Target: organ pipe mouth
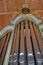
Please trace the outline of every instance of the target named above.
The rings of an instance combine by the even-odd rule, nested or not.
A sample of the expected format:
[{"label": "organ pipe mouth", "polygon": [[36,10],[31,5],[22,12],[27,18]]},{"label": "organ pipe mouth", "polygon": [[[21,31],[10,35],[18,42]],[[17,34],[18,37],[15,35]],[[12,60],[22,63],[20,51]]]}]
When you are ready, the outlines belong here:
[{"label": "organ pipe mouth", "polygon": [[25,7],[23,8],[22,9],[22,13],[24,14],[28,14],[30,11],[30,9]]}]

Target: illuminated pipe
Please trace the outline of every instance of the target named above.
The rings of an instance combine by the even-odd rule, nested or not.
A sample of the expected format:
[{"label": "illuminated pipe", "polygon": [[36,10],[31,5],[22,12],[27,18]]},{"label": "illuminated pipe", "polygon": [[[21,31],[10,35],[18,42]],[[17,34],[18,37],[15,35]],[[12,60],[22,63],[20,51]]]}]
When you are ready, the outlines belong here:
[{"label": "illuminated pipe", "polygon": [[36,35],[37,41],[38,39],[38,44],[39,44],[42,55],[43,57],[43,41],[37,28],[34,24],[33,27],[34,25],[34,30]]},{"label": "illuminated pipe", "polygon": [[10,54],[12,45],[14,33],[14,31],[12,31],[12,32],[8,45],[7,51],[5,57],[3,64],[4,65],[8,65],[9,61]]},{"label": "illuminated pipe", "polygon": [[[42,61],[43,63],[42,58],[42,57],[37,44],[37,40],[35,35],[33,27],[31,21],[30,23],[30,29],[32,37],[34,49],[35,55],[36,60],[35,60],[37,65],[40,65],[38,64],[42,65]],[[40,60],[41,61],[38,60],[39,58]]]}]

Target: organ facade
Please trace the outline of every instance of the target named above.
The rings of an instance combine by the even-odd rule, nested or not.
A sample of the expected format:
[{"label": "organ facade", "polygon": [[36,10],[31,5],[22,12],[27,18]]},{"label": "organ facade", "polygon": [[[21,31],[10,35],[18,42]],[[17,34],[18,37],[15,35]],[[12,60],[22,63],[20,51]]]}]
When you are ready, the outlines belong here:
[{"label": "organ facade", "polygon": [[34,0],[0,0],[0,65],[43,65],[43,1],[41,0],[42,1],[36,0],[38,1]]},{"label": "organ facade", "polygon": [[3,28],[0,32],[0,65],[43,65],[43,37],[40,30],[40,27],[38,27],[38,24],[42,21],[33,15],[29,13],[27,14],[28,13],[25,14],[23,13],[21,14],[14,19],[10,21],[10,24]]}]

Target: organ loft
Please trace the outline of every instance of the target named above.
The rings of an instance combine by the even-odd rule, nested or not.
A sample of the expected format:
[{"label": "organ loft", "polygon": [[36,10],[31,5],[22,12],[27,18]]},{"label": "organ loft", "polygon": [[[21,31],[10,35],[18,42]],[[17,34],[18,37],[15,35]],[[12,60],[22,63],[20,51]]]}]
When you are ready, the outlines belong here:
[{"label": "organ loft", "polygon": [[0,65],[43,65],[43,1],[42,0],[38,1],[40,0],[23,0],[25,1],[21,0],[0,0]]}]

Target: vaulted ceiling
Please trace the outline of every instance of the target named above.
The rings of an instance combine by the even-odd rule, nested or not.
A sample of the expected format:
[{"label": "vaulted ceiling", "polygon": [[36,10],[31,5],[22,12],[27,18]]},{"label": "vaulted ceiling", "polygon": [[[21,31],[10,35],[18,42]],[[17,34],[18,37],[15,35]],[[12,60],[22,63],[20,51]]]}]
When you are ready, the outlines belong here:
[{"label": "vaulted ceiling", "polygon": [[[9,25],[9,22],[12,18],[17,16],[18,15],[17,11],[20,11],[22,7],[23,8],[25,6],[26,6],[30,9],[31,13],[40,18],[43,19],[43,0],[0,0],[0,29],[7,25],[8,23]],[[15,12],[16,12],[16,13],[15,14]]]}]

